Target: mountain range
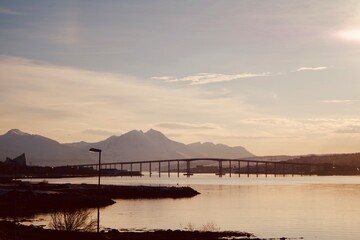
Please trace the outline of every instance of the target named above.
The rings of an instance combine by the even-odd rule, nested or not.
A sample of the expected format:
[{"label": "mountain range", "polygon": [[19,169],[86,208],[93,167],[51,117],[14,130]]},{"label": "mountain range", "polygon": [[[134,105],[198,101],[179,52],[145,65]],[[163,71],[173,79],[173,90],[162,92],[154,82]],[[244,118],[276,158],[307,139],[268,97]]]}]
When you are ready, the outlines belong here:
[{"label": "mountain range", "polygon": [[232,147],[222,144],[216,144],[208,142],[200,143],[185,144],[171,140],[162,133],[153,129],[146,132],[134,130],[119,136],[112,136],[102,141],[94,143],[81,142],[69,143],[63,144],[49,138],[43,136],[25,133],[17,129],[12,129],[5,134],[0,136],[0,161],[4,161],[6,157],[13,158],[25,152],[28,164],[44,166],[54,166],[78,164],[89,163],[96,163],[97,155],[89,152],[89,148],[98,148],[102,149],[102,162],[109,162],[155,160],[204,157],[221,158],[243,158],[254,157],[254,155],[241,146]]}]

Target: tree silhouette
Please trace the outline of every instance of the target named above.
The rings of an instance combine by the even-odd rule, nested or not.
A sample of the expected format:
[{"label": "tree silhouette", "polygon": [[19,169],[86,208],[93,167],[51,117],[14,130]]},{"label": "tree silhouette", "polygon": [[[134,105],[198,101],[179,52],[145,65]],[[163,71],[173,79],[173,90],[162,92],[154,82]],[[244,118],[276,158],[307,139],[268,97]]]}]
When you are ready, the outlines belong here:
[{"label": "tree silhouette", "polygon": [[68,211],[64,211],[58,212],[51,214],[51,217],[50,228],[57,230],[70,231],[93,231],[95,230],[97,225],[97,221],[95,219],[91,218],[91,210],[87,209],[78,209],[76,210]]}]

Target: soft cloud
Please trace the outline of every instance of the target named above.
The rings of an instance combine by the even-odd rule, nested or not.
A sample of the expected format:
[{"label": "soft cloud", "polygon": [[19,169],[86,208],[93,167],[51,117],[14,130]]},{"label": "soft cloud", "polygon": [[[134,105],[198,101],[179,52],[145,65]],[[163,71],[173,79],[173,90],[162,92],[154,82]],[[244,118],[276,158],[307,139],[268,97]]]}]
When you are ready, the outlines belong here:
[{"label": "soft cloud", "polygon": [[324,100],[320,101],[321,103],[334,104],[351,104],[359,101],[360,100],[356,100],[342,99],[336,99],[332,100]]},{"label": "soft cloud", "polygon": [[111,131],[99,129],[87,129],[83,131],[83,133],[92,135],[107,136],[111,136],[116,134],[116,132],[115,131]]},{"label": "soft cloud", "polygon": [[298,71],[312,71],[325,70],[328,68],[323,66],[321,67],[301,67],[296,70]]},{"label": "soft cloud", "polygon": [[155,125],[155,127],[157,127],[169,129],[205,129],[207,130],[212,129],[216,129],[220,128],[213,124],[197,124],[179,123],[160,123]]},{"label": "soft cloud", "polygon": [[[323,141],[335,141],[343,136],[347,137],[358,128],[351,128],[347,126],[360,126],[360,119],[356,118],[335,119],[331,118],[309,118],[297,119],[282,117],[270,117],[253,106],[245,104],[242,97],[228,95],[228,89],[223,89],[222,94],[228,97],[214,97],[206,91],[215,89],[191,88],[170,88],[148,81],[124,75],[91,71],[42,63],[26,59],[0,56],[0,95],[1,129],[19,128],[65,142],[69,142],[81,140],[90,141],[100,141],[106,136],[141,128],[161,127],[166,135],[177,137],[176,141],[183,142],[208,141],[233,145],[243,145],[256,154],[267,152],[281,153],[285,147],[289,146],[289,152],[303,151],[312,153],[315,145],[320,147]],[[347,135],[335,134],[342,131],[350,133]]]},{"label": "soft cloud", "polygon": [[157,80],[168,81],[172,79],[174,79],[174,77],[172,76],[162,76],[160,77],[152,77],[152,79]]},{"label": "soft cloud", "polygon": [[272,76],[272,72],[265,72],[263,73],[251,73],[231,74],[227,74],[205,73],[200,73],[180,78],[171,77],[167,76],[159,77],[153,77],[153,79],[162,80],[166,82],[190,82],[190,85],[197,85],[215,83],[221,82],[230,81],[247,78]]},{"label": "soft cloud", "polygon": [[[201,89],[171,89],[157,85],[151,85],[147,82],[130,76],[101,72],[97,72],[59,66],[33,61],[28,59],[0,56],[0,70],[1,74],[0,87],[0,112],[2,113],[1,128],[8,129],[16,127],[22,129],[30,129],[34,132],[67,142],[79,140],[94,141],[99,140],[100,134],[108,134],[108,132],[91,131],[87,129],[115,129],[122,132],[140,128],[150,128],[156,123],[168,123],[161,126],[169,128],[181,128],[185,131],[190,131],[197,128],[201,131],[210,130],[217,127],[211,124],[187,124],[187,122],[206,122],[206,119],[212,119],[221,126],[223,119],[231,119],[234,115],[241,116],[247,110],[241,99],[233,98],[204,98]],[[48,130],[55,128],[67,129],[64,131],[60,131],[48,136]],[[76,137],[74,132],[79,133]],[[177,125],[172,123],[181,123]]]},{"label": "soft cloud", "polygon": [[[181,105],[187,108],[192,105],[197,105],[189,101],[195,101],[191,94],[181,93],[185,97],[185,101],[176,90],[163,89],[151,86],[132,77],[115,74],[103,73],[89,71],[40,63],[25,59],[2,56],[0,60],[0,70],[1,74],[0,87],[0,112],[2,112],[2,127],[13,126],[25,129],[31,126],[38,126],[39,130],[32,130],[39,133],[58,126],[69,132],[62,132],[62,136],[54,136],[54,138],[66,141],[74,141],[65,137],[73,132],[86,131],[86,140],[98,140],[94,138],[89,138],[89,133],[101,133],[81,129],[107,129],[130,130],[145,125],[142,119],[146,119],[151,122],[158,122],[164,112],[171,116],[171,109]],[[77,139],[83,139],[80,135]],[[157,110],[153,109],[156,104]]]},{"label": "soft cloud", "polygon": [[[207,84],[224,82],[250,78],[259,77],[264,77],[275,76],[287,74],[290,72],[274,73],[270,72],[256,73],[250,73],[244,72],[246,73],[234,74],[209,73],[198,73],[193,75],[177,78],[179,77],[167,76],[161,76],[151,77],[155,80],[159,80],[170,83],[179,82],[188,82],[192,85],[200,85]],[[329,69],[323,65],[319,67],[301,67],[296,70],[296,72],[305,71],[316,71]]]},{"label": "soft cloud", "polygon": [[335,133],[346,134],[359,134],[360,132],[360,125],[350,125],[348,126],[347,126],[343,128],[336,130]]},{"label": "soft cloud", "polygon": [[294,134],[306,136],[317,134],[327,134],[336,132],[340,129],[349,129],[348,126],[360,126],[360,118],[304,118],[300,119],[280,118],[254,118],[252,119],[247,119],[239,120],[238,123],[251,126],[255,126],[260,129],[265,127],[265,129],[273,128],[273,132],[286,133],[290,134]]},{"label": "soft cloud", "polygon": [[0,8],[0,14],[9,15],[22,15],[23,13],[16,11],[12,11],[14,10],[4,8]]},{"label": "soft cloud", "polygon": [[246,119],[238,120],[238,123],[244,124],[255,125],[266,125],[285,126],[297,126],[299,121],[285,118],[249,118],[251,119]]},{"label": "soft cloud", "polygon": [[217,139],[221,140],[230,139],[235,139],[240,140],[238,139],[245,140],[258,140],[263,139],[261,140],[274,139],[290,139],[299,138],[299,136],[289,136],[269,134],[270,133],[264,134],[245,135],[225,134],[220,134],[222,133],[216,134],[198,133],[195,135],[200,137],[198,138],[213,139]]}]

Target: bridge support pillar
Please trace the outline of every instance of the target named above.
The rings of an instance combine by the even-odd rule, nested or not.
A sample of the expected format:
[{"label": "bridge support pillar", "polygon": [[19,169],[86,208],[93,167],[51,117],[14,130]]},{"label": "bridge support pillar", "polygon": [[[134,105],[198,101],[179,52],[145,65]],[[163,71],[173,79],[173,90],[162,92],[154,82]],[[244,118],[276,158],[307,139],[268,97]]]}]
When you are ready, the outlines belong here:
[{"label": "bridge support pillar", "polygon": [[159,172],[159,179],[161,176],[161,162],[159,160],[158,164]]},{"label": "bridge support pillar", "polygon": [[232,164],[230,159],[229,164],[229,176],[231,179],[232,171]]},{"label": "bridge support pillar", "polygon": [[168,177],[170,177],[170,161],[168,161]]},{"label": "bridge support pillar", "polygon": [[219,177],[222,177],[222,161],[219,161],[219,173],[218,171]]},{"label": "bridge support pillar", "polygon": [[267,170],[268,164],[266,161],[265,166],[265,177],[267,177],[268,171],[267,173],[268,168]]},{"label": "bridge support pillar", "polygon": [[152,175],[152,164],[153,163],[149,162],[149,177],[153,176]]},{"label": "bridge support pillar", "polygon": [[275,161],[274,166],[274,177],[278,176],[277,175],[277,164]]},{"label": "bridge support pillar", "polygon": [[250,164],[248,160],[247,162],[247,176],[249,179],[250,173],[250,169],[249,164]]},{"label": "bridge support pillar", "polygon": [[285,163],[283,163],[282,166],[283,173],[283,177],[285,177]]},{"label": "bridge support pillar", "polygon": [[190,161],[187,161],[187,177],[189,178],[191,173],[190,172]]},{"label": "bridge support pillar", "polygon": [[180,171],[179,160],[178,162],[177,160],[177,176],[179,179]]},{"label": "bridge support pillar", "polygon": [[142,163],[140,163],[140,177],[142,177]]}]

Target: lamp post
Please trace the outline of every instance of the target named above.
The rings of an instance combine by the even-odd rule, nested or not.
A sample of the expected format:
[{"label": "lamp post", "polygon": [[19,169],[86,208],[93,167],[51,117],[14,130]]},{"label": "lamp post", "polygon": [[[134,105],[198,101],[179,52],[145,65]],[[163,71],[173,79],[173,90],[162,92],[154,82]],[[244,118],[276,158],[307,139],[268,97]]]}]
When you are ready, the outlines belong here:
[{"label": "lamp post", "polygon": [[[100,172],[101,166],[101,154],[102,150],[100,149],[94,148],[90,148],[89,151],[94,152],[95,152],[99,153],[99,157],[98,170],[98,193],[100,193],[100,182],[101,170]],[[97,232],[99,233],[100,214],[99,206],[98,205],[97,218]]]}]

